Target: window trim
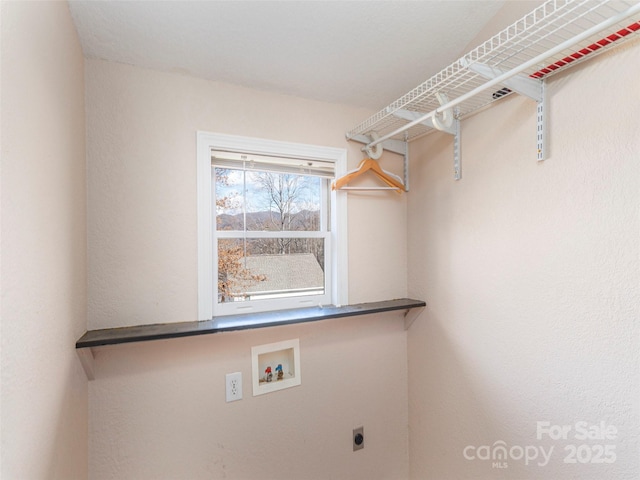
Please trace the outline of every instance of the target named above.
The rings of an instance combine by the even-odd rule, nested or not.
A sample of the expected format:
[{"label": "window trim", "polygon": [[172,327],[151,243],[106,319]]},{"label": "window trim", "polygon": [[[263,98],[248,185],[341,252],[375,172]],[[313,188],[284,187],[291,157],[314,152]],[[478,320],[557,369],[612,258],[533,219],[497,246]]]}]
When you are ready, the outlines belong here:
[{"label": "window trim", "polygon": [[[336,179],[346,173],[347,153],[345,149],[263,139],[225,134],[197,131],[197,184],[198,256],[198,319],[202,321],[213,319],[215,295],[214,290],[214,266],[213,207],[213,190],[211,178],[211,150],[224,150],[244,152],[252,154],[292,156],[304,158],[312,158],[334,162]],[[348,304],[347,209],[345,192],[331,190],[331,256],[332,260],[331,279],[331,298],[334,305],[339,306]]]}]

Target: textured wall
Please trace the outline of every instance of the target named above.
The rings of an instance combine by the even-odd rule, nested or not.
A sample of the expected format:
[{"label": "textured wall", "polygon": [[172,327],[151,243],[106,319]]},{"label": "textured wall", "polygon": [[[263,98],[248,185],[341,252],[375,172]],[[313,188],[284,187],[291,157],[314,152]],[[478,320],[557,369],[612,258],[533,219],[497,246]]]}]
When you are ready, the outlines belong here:
[{"label": "textured wall", "polygon": [[[371,112],[364,110],[262,92],[198,79],[96,60],[88,60],[86,70],[88,179],[89,329],[139,324],[189,321],[197,318],[196,249],[196,131],[200,130],[344,148],[349,146],[349,165],[357,166],[362,157],[358,145],[347,145],[343,133]],[[377,192],[371,194],[349,194],[349,290],[351,303],[402,297],[406,295],[406,198]],[[389,153],[385,159],[387,168],[402,173],[402,167],[398,156]]]},{"label": "textured wall", "polygon": [[[409,296],[426,299],[429,307],[408,332],[410,447],[411,479],[517,479],[638,478],[639,370],[638,314],[640,307],[640,109],[640,45],[637,41],[549,80],[550,158],[541,164],[535,161],[535,103],[515,96],[462,122],[462,181],[452,179],[452,140],[436,133],[412,145],[412,193],[409,199]],[[541,457],[526,467],[523,460],[507,458],[507,469],[493,468],[492,462],[463,457],[465,447],[495,446],[500,440],[512,446],[555,448],[547,465]],[[564,464],[572,445],[586,444],[581,459],[597,456],[599,445],[613,444],[617,458],[614,463]],[[608,440],[576,439],[576,422],[613,425],[619,432]],[[538,421],[570,426],[566,439],[537,438]]]},{"label": "textured wall", "polygon": [[[407,478],[408,472],[406,360],[406,338],[400,313],[205,337],[99,349],[96,358],[96,380],[90,383],[90,478],[176,479],[223,478],[249,479],[284,478]],[[86,61],[88,181],[89,328],[195,320],[196,313],[196,130],[209,131],[345,148],[344,132],[368,115],[368,111],[273,94],[97,60]],[[406,197],[377,192],[349,196],[349,291],[351,303],[406,297]],[[302,386],[253,398],[250,386],[250,346],[300,337]],[[243,371],[245,399],[228,405],[224,401],[224,373]],[[368,447],[355,454],[351,448],[351,430],[363,423]],[[384,160],[386,168],[402,172],[398,158],[389,154]],[[361,158],[358,145],[350,145],[349,162],[354,168]]]},{"label": "textured wall", "polygon": [[[90,383],[91,418],[90,423],[90,470],[92,479],[201,479],[222,478],[247,480],[316,479],[402,479],[408,476],[406,364],[406,338],[401,313],[397,313],[241,332],[106,348],[98,351],[95,380]],[[252,397],[250,347],[293,338],[300,338],[301,374],[302,384],[297,387]],[[225,404],[224,374],[236,371],[243,373],[243,400]],[[364,450],[352,452],[351,429],[364,424],[366,441]]]},{"label": "textured wall", "polygon": [[0,476],[4,479],[78,479],[87,477],[87,382],[75,352],[74,343],[86,328],[86,224],[84,89],[83,57],[66,2],[2,2],[2,180],[2,254],[1,276],[2,302],[2,465]]}]

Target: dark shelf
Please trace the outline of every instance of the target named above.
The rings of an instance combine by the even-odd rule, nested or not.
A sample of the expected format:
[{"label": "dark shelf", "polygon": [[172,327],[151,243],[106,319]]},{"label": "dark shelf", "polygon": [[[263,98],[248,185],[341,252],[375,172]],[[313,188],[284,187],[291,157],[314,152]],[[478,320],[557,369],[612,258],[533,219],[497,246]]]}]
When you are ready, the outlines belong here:
[{"label": "dark shelf", "polygon": [[212,320],[177,323],[147,325],[87,331],[76,343],[77,349],[126,343],[165,339],[217,333],[300,323],[402,310],[425,307],[427,303],[423,301],[404,298],[386,301],[365,303],[338,307],[333,306],[321,307],[315,307],[269,312],[214,317]]}]

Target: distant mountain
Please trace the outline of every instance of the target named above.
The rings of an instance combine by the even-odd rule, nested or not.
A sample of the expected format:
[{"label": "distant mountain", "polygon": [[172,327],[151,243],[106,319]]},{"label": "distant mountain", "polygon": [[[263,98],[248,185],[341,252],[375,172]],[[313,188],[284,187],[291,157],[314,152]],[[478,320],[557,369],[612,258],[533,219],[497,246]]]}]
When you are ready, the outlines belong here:
[{"label": "distant mountain", "polygon": [[[263,230],[276,231],[280,230],[280,215],[278,212],[263,211],[259,212],[250,212],[246,214],[247,230]],[[306,230],[316,230],[320,220],[319,211],[303,210],[292,215],[292,226],[289,230],[305,231]],[[234,215],[224,214],[216,215],[217,226],[218,230],[243,230],[243,221],[244,215],[242,213]]]}]

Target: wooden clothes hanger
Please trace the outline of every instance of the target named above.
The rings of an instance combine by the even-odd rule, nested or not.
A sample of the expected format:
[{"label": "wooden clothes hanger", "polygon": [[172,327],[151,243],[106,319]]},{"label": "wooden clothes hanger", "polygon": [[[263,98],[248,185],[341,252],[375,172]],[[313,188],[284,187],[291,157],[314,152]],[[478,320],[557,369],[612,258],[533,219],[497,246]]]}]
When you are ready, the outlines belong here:
[{"label": "wooden clothes hanger", "polygon": [[395,189],[398,194],[401,194],[405,189],[404,185],[399,177],[381,168],[377,161],[370,158],[366,158],[359,164],[358,168],[349,172],[335,181],[332,186],[332,190],[337,190],[342,188],[352,180],[360,176],[366,172],[371,171],[386,184]]}]

